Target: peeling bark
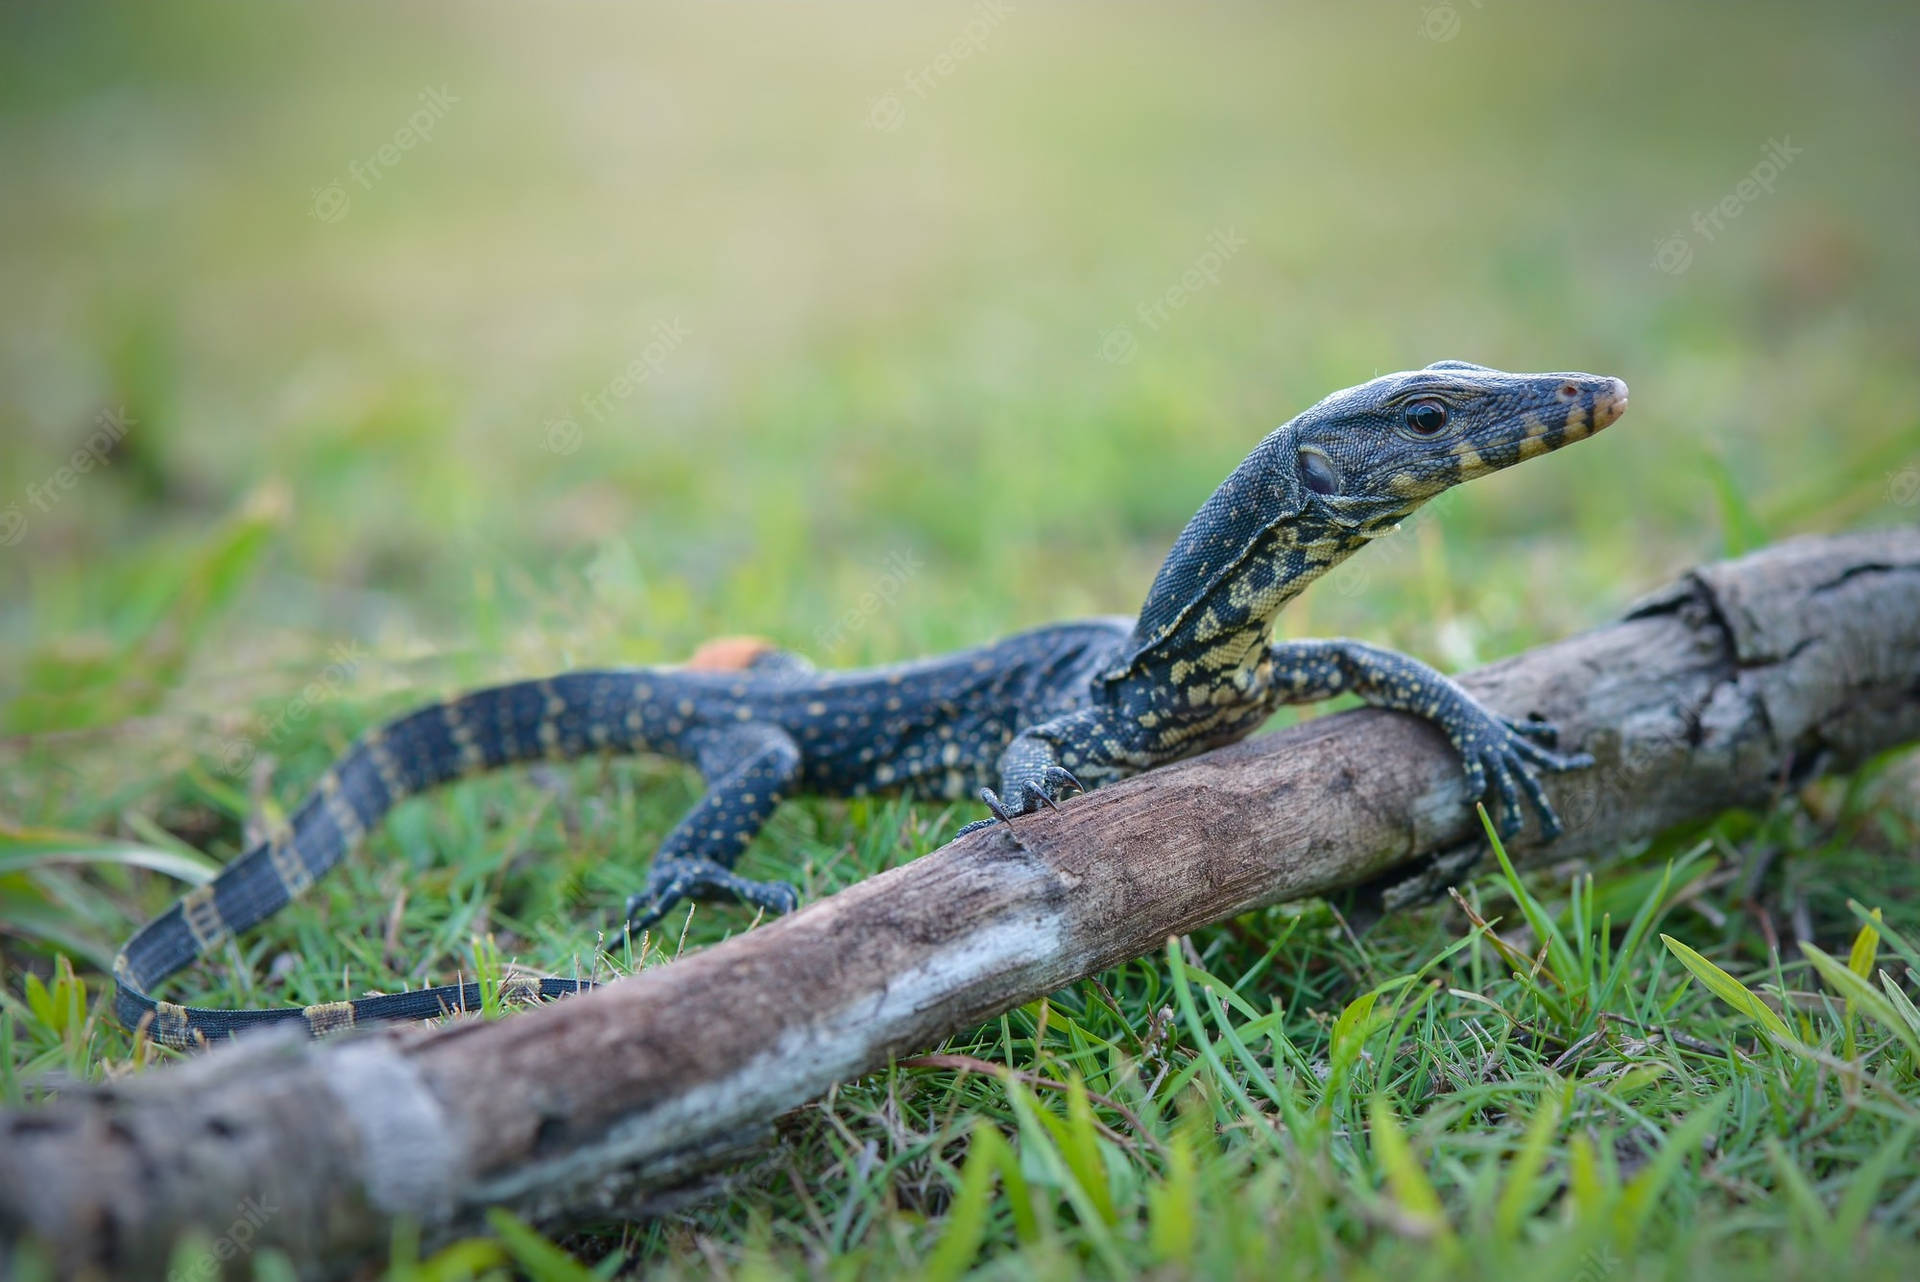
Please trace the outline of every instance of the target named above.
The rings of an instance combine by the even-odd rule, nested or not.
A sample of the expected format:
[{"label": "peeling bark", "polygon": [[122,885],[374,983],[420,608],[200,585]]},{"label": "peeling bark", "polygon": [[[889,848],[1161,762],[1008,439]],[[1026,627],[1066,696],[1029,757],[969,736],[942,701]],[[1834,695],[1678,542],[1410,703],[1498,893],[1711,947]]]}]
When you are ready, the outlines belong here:
[{"label": "peeling bark", "polygon": [[[499,1022],[395,1030],[319,1044],[263,1035],[113,1086],[76,1088],[41,1108],[0,1116],[0,1261],[26,1235],[52,1244],[65,1270],[128,1278],[161,1276],[170,1244],[191,1224],[221,1236],[244,1215],[264,1212],[247,1245],[277,1244],[320,1276],[386,1242],[393,1216],[414,1216],[434,1239],[473,1226],[486,1205],[503,1203],[548,1226],[638,1212],[765,1134],[772,1119],[829,1088],[1196,928],[1259,906],[1372,882],[1400,903],[1458,873],[1445,858],[1477,834],[1458,764],[1437,731],[1409,716],[1362,709],[1322,718],[1121,783],[1006,827],[977,833],[773,923],[654,971]],[[1764,805],[1790,785],[1920,738],[1920,530],[1905,528],[1842,538],[1799,540],[1693,571],[1610,626],[1491,665],[1462,681],[1507,715],[1545,715],[1598,759],[1594,769],[1546,781],[1570,831],[1551,848],[1556,857],[1595,853],[1737,805]],[[1512,849],[1536,851],[1530,830]]]}]

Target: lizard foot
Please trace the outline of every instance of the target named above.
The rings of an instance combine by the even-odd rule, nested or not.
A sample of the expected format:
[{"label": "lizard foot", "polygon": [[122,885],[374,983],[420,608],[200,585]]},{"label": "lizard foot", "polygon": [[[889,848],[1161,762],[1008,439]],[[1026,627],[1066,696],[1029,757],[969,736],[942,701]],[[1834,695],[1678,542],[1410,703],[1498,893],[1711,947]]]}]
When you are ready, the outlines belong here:
[{"label": "lizard foot", "polygon": [[1494,795],[1499,801],[1498,831],[1504,840],[1517,835],[1523,823],[1522,795],[1539,817],[1542,840],[1550,841],[1562,834],[1563,826],[1541,787],[1539,772],[1560,773],[1592,767],[1595,759],[1588,753],[1561,754],[1544,745],[1558,742],[1557,729],[1549,722],[1534,720],[1516,722],[1476,706],[1465,717],[1471,724],[1449,733],[1463,760],[1471,799],[1478,800]]},{"label": "lizard foot", "polygon": [[1047,765],[1038,780],[1025,781],[1018,789],[1017,800],[1009,807],[992,788],[983,787],[978,794],[993,818],[974,821],[964,826],[955,833],[955,838],[1003,822],[1011,826],[1013,816],[1031,814],[1042,808],[1057,809],[1056,797],[1061,789],[1070,788],[1080,792],[1087,791],[1086,786],[1070,771],[1060,765]]},{"label": "lizard foot", "polygon": [[679,901],[690,898],[697,900],[730,899],[756,907],[776,916],[788,913],[798,907],[799,892],[791,883],[745,879],[715,861],[688,858],[668,861],[655,867],[646,890],[631,895],[625,904],[626,930],[634,934],[660,921]]}]

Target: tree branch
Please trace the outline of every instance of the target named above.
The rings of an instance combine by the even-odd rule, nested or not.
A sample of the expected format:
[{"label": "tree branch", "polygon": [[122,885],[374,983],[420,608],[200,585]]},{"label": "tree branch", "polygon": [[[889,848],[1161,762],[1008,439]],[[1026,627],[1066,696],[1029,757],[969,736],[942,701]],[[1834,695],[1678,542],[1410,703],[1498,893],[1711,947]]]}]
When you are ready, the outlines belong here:
[{"label": "tree branch", "polygon": [[[1061,809],[973,835],[740,937],[603,989],[490,1024],[469,1020],[314,1044],[263,1035],[112,1086],[75,1088],[47,1106],[0,1117],[0,1252],[28,1234],[53,1244],[64,1267],[129,1278],[160,1276],[170,1244],[191,1224],[219,1236],[250,1216],[249,1247],[272,1242],[319,1269],[382,1245],[395,1215],[414,1216],[434,1238],[472,1227],[484,1206],[504,1203],[546,1225],[647,1211],[650,1200],[762,1135],[772,1119],[829,1088],[1202,926],[1259,906],[1371,882],[1421,889],[1427,861],[1477,836],[1458,763],[1436,730],[1409,716],[1359,709],[1318,719],[1076,798]],[[1463,683],[1506,714],[1548,716],[1599,764],[1546,785],[1569,828],[1555,856],[1591,853],[1738,805],[1763,805],[1800,781],[1920,737],[1920,530],[1907,528],[1841,538],[1800,540],[1694,571],[1613,624],[1472,673]]]}]

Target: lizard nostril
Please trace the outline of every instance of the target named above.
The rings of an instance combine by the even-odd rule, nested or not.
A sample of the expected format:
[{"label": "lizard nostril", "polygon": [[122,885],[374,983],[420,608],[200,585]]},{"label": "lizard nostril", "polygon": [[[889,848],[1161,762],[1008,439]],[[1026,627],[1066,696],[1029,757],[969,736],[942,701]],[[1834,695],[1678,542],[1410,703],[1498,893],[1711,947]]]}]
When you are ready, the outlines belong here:
[{"label": "lizard nostril", "polygon": [[1565,402],[1571,402],[1577,400],[1580,394],[1580,388],[1572,382],[1562,383],[1557,392],[1558,398]]}]

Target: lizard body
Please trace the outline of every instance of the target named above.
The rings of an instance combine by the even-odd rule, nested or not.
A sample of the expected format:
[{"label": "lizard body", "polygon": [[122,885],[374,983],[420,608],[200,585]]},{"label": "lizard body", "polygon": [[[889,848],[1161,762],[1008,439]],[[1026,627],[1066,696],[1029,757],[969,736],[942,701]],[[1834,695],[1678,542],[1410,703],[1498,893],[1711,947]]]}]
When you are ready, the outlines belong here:
[{"label": "lizard body", "polygon": [[[1271,433],[1211,496],[1175,541],[1138,616],[1058,624],[950,655],[873,669],[821,673],[787,651],[736,649],[696,666],[575,672],[481,690],[417,710],[369,733],[332,767],[286,826],[144,927],[115,961],[118,1017],[164,1044],[187,1045],[262,1024],[301,1020],[316,1033],[381,1019],[415,1019],[479,1005],[479,985],[454,985],[313,1006],[229,1011],[183,1007],[148,995],[158,982],[278,910],[344,857],[396,802],[445,782],[517,762],[574,759],[605,752],[661,754],[696,766],[709,790],[660,845],[645,889],[627,902],[629,928],[651,924],[682,898],[729,898],[779,913],[797,905],[794,887],[739,877],[732,866],[781,801],[798,793],[840,797],[887,791],[952,800],[978,794],[993,816],[964,830],[1053,806],[1065,788],[1090,788],[1245,737],[1282,704],[1313,702],[1344,692],[1433,720],[1460,752],[1472,795],[1496,800],[1504,829],[1516,832],[1530,803],[1549,838],[1560,830],[1536,773],[1579,768],[1591,759],[1552,752],[1552,726],[1510,721],[1484,708],[1443,675],[1409,658],[1349,640],[1273,642],[1274,615],[1311,582],[1446,488],[1588,437],[1625,411],[1625,384],[1585,374],[1518,375],[1444,361],[1337,393]],[[582,980],[510,980],[505,997],[558,996],[588,986]]]}]

